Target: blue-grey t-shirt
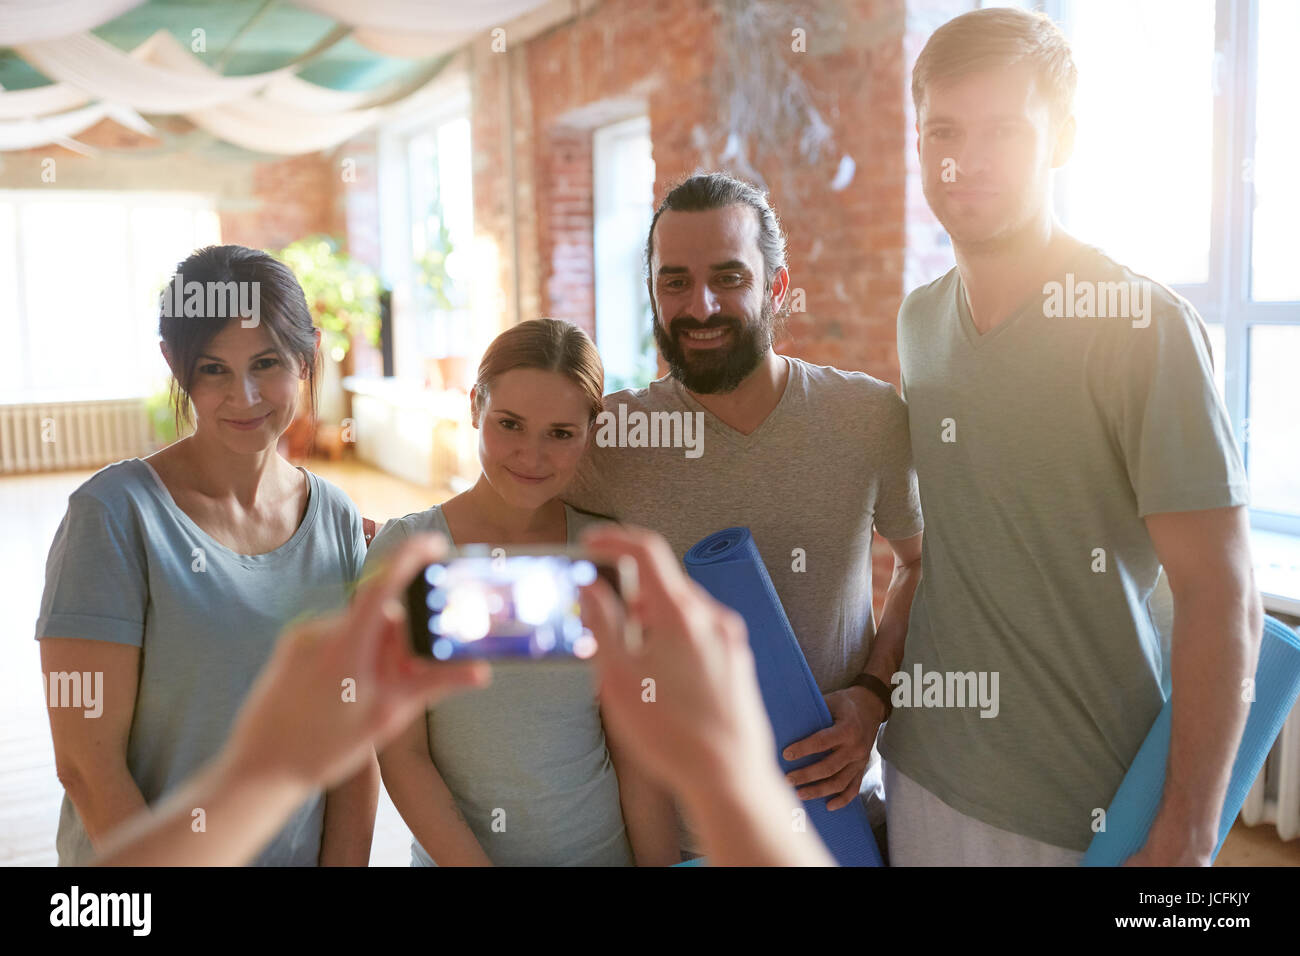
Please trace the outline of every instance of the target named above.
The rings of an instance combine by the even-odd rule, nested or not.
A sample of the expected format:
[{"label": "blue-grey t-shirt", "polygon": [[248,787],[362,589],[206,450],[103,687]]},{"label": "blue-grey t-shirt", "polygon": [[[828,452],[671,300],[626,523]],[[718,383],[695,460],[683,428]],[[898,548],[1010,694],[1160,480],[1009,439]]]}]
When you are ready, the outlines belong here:
[{"label": "blue-grey t-shirt", "polygon": [[[151,466],[137,457],[101,469],[73,493],[50,550],[36,638],[82,638],[140,647],[139,679],[127,749],[128,770],[151,806],[184,781],[220,750],[247,691],[267,661],[277,637],[290,621],[338,609],[345,603],[365,557],[361,520],[352,502],[334,485],[306,471],[311,490],[305,517],[291,538],[274,551],[254,556],[237,554],[208,535],[178,507]],[[324,818],[324,793],[318,792],[295,813],[254,862],[258,865],[317,865]],[[57,839],[60,865],[84,865],[95,853],[71,800],[64,794]]]}]

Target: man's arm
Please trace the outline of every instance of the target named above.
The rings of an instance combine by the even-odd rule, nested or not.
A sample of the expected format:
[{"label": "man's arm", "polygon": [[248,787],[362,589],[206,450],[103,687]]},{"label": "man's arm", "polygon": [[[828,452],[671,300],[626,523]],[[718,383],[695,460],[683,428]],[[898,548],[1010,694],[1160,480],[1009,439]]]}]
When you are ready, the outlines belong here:
[{"label": "man's arm", "polygon": [[[833,725],[788,746],[783,753],[787,760],[794,760],[806,755],[830,751],[822,760],[789,773],[786,778],[802,800],[828,796],[827,809],[835,810],[845,806],[857,797],[877,733],[885,715],[884,703],[874,694],[862,686],[853,686],[825,695],[833,720]],[[876,676],[889,686],[893,675],[901,664],[911,605],[921,573],[922,533],[907,538],[887,539],[895,555],[895,564],[881,617],[864,672]]]},{"label": "man's arm", "polygon": [[1151,541],[1168,577],[1174,601],[1172,648],[1172,723],[1170,753],[1161,805],[1143,848],[1127,861],[1131,865],[1209,865],[1218,842],[1220,817],[1232,767],[1248,712],[1248,703],[1243,699],[1244,681],[1253,677],[1262,634],[1262,607],[1255,584],[1248,537],[1249,521],[1245,506],[1151,515],[1145,518]]},{"label": "man's arm", "polygon": [[[880,620],[864,672],[878,678],[887,686],[892,686],[891,677],[901,668],[912,602],[921,577],[923,534],[918,534],[907,539],[889,540],[895,560],[892,576],[883,606]],[[883,717],[883,705],[872,695],[881,709]]]}]

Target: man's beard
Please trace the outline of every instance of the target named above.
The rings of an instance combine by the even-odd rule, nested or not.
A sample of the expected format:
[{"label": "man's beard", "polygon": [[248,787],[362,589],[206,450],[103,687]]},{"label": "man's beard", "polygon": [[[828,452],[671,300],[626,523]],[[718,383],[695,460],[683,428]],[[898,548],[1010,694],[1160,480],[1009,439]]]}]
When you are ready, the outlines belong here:
[{"label": "man's beard", "polygon": [[[758,321],[749,324],[734,315],[715,315],[705,324],[684,315],[674,319],[669,330],[665,331],[656,312],[653,322],[653,330],[660,354],[668,365],[670,374],[689,391],[699,394],[715,394],[731,392],[758,367],[772,345],[774,336],[774,312],[770,299],[765,297]],[[685,330],[719,329],[729,329],[734,340],[730,346],[703,350],[685,348],[678,343],[678,337]]]}]

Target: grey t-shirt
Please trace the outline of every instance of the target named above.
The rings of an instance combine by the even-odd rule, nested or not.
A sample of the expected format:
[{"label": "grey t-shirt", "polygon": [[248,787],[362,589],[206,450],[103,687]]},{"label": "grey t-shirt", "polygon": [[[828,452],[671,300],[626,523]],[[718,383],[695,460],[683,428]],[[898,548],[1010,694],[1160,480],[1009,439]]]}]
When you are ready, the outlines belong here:
[{"label": "grey t-shirt", "polygon": [[[576,662],[515,662],[494,664],[490,687],[450,697],[426,711],[430,756],[476,838],[493,864],[525,866],[631,866],[634,861],[624,826],[617,779],[606,745],[593,678],[587,665]],[[367,570],[413,533],[438,532],[454,540],[438,505],[388,522],[371,544]],[[572,545],[583,528],[595,520],[566,506],[567,536]],[[414,861],[427,867],[437,864],[415,839],[411,842]]]},{"label": "grey t-shirt", "polygon": [[[147,803],[155,804],[220,751],[247,691],[267,661],[278,635],[291,620],[336,610],[344,604],[366,553],[360,519],[351,501],[336,486],[307,471],[310,489],[306,514],[293,536],[273,552],[252,556],[238,554],[209,536],[178,507],[148,462],[136,458],[105,467],[74,491],[49,553],[36,638],[81,638],[140,647],[139,679],[127,749],[127,766]],[[318,793],[300,807],[255,861],[256,865],[317,865],[324,815],[324,794]],[[60,865],[85,865],[95,853],[72,802],[64,795],[57,838]],[[222,839],[220,834],[207,830],[194,838]],[[116,691],[105,685],[105,697]]]},{"label": "grey t-shirt", "polygon": [[[847,687],[864,669],[873,636],[871,550],[873,528],[887,539],[903,539],[922,532],[922,522],[910,452],[905,406],[892,386],[860,372],[845,371],[789,357],[788,385],[776,407],[756,430],[745,436],[704,409],[675,379],[665,376],[642,389],[618,391],[605,397],[605,409],[634,423],[640,416],[660,412],[703,415],[703,444],[698,455],[684,447],[592,447],[565,499],[576,506],[663,533],[679,559],[702,537],[731,526],[748,526],[813,675],[823,694]],[[872,825],[884,821],[879,755],[873,750],[862,786]]]},{"label": "grey t-shirt", "polygon": [[[999,675],[996,716],[980,717],[980,706],[896,706],[881,741],[884,758],[952,807],[991,825],[1064,848],[1083,851],[1090,844],[1094,808],[1106,808],[1163,702],[1160,638],[1147,610],[1160,567],[1142,518],[1154,513],[1245,505],[1248,487],[1225,409],[1215,388],[1206,329],[1190,303],[1151,282],[1148,326],[1141,317],[1053,318],[1044,313],[1044,296],[1035,296],[1013,317],[981,336],[972,324],[956,269],[908,296],[899,314],[898,343],[913,449],[927,523],[922,579],[912,608],[903,673],[979,673]],[[1066,265],[1078,296],[1085,282],[1148,282],[1086,246]]]}]

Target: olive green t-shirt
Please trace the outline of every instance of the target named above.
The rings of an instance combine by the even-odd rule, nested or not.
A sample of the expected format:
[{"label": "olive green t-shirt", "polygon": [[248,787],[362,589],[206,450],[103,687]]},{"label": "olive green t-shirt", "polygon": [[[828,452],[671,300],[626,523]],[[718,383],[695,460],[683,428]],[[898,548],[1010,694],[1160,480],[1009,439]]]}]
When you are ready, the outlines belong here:
[{"label": "olive green t-shirt", "polygon": [[1083,247],[1072,257],[1058,287],[1034,296],[1017,314],[983,335],[974,328],[956,269],[906,297],[897,322],[900,365],[925,526],[923,577],[913,603],[903,665],[907,706],[896,705],[880,745],[884,758],[958,811],[998,827],[1063,848],[1087,849],[1094,810],[1108,805],[1162,704],[1162,648],[1147,605],[1161,568],[1142,519],[1154,513],[1210,509],[1247,503],[1246,478],[1223,403],[1215,388],[1207,330],[1192,306],[1170,290],[1125,269],[1094,248]]}]

